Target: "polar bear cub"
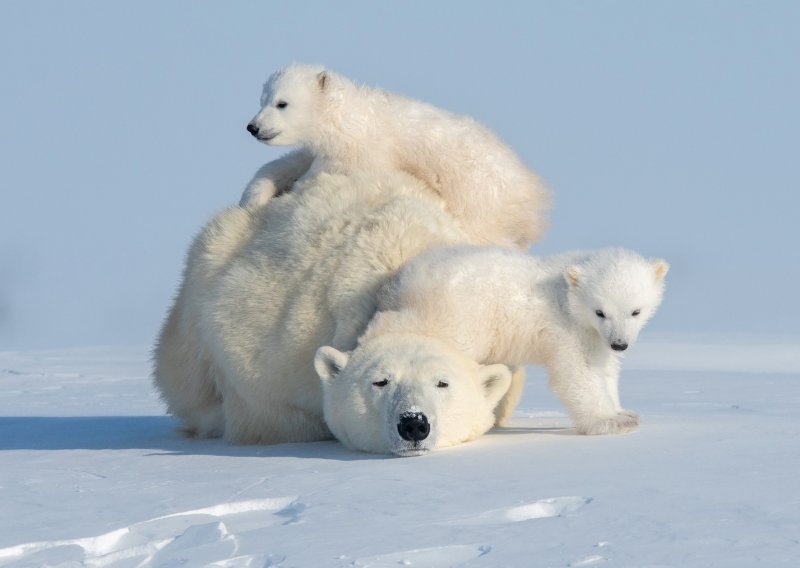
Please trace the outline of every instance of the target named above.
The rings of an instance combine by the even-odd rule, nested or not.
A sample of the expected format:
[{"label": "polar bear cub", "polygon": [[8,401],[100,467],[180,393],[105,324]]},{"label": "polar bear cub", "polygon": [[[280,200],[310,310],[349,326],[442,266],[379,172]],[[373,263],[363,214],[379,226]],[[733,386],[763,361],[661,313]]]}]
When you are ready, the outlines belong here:
[{"label": "polar bear cub", "polygon": [[[479,363],[502,363],[512,366],[540,363],[548,370],[550,386],[564,404],[580,434],[604,434],[630,431],[638,425],[638,415],[621,407],[618,384],[621,353],[632,346],[643,326],[654,314],[662,299],[668,265],[663,259],[646,259],[631,251],[619,248],[538,258],[510,249],[462,245],[434,248],[412,259],[382,290],[377,312],[359,341],[363,346],[379,340],[387,334],[423,333],[448,343]],[[498,425],[509,419],[521,395],[522,381],[517,374],[508,393],[496,411]]]},{"label": "polar bear cub", "polygon": [[357,348],[350,354],[328,347],[321,347],[315,355],[315,368],[322,382],[324,419],[337,439],[350,448],[373,452],[390,452],[400,456],[420,455],[436,448],[446,447],[474,439],[489,430],[495,422],[494,409],[511,385],[511,372],[505,365],[497,364],[482,366],[446,343],[422,335],[389,333]]},{"label": "polar bear cub", "polygon": [[240,205],[255,208],[289,189],[297,179],[324,171],[347,174],[354,170],[403,171],[416,177],[441,196],[445,206],[474,243],[525,246],[541,237],[546,227],[545,217],[549,204],[549,192],[535,174],[489,130],[468,117],[456,115],[430,105],[381,90],[357,85],[344,77],[318,66],[294,64],[274,73],[265,84],[261,100],[262,108],[246,127],[258,141],[277,146],[295,145],[300,148],[261,168],[245,190]]}]

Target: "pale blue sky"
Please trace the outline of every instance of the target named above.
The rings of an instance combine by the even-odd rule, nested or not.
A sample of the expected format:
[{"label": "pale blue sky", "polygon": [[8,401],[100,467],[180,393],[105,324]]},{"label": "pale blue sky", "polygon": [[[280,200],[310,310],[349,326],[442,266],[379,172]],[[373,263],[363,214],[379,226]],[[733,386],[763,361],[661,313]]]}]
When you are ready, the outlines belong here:
[{"label": "pale blue sky", "polygon": [[427,2],[47,2],[6,0],[0,4],[0,188],[0,350],[116,343],[150,344],[170,302],[191,236],[216,209],[237,202],[244,185],[260,164],[283,153],[255,143],[244,128],[257,109],[261,85],[270,72],[292,61],[321,63],[355,80],[397,91],[479,119],[506,140],[552,187],[555,199],[551,230],[537,251],[545,253],[620,244],[672,262],[665,303],[649,329],[682,332],[798,333],[800,312],[800,223],[800,173],[800,3],[791,1]]}]

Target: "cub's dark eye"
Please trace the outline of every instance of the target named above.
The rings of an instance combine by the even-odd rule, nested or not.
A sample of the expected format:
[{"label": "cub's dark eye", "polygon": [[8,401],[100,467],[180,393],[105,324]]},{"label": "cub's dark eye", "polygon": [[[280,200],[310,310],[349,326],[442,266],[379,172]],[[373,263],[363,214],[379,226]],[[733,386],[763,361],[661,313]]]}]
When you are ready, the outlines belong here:
[{"label": "cub's dark eye", "polygon": [[387,386],[389,382],[388,379],[382,379],[384,380],[377,381],[372,383],[374,386],[379,387],[383,387]]},{"label": "cub's dark eye", "polygon": [[436,387],[439,388],[445,388],[449,387],[449,383],[441,380],[437,383]]},{"label": "cub's dark eye", "polygon": [[606,317],[603,311],[601,310],[596,310],[595,312],[596,316],[602,319],[603,319]]},{"label": "cub's dark eye", "polygon": [[288,105],[288,103],[284,101],[278,101],[275,106],[277,107],[275,108],[281,109],[286,108]]},{"label": "cub's dark eye", "polygon": [[634,317],[640,315],[641,311],[640,309],[636,309],[630,314]]}]

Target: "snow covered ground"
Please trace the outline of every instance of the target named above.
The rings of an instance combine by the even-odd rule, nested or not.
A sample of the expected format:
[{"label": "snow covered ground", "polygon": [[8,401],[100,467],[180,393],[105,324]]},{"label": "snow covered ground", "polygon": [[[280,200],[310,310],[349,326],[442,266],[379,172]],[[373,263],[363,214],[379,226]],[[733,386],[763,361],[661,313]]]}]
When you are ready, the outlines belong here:
[{"label": "snow covered ground", "polygon": [[799,566],[800,558],[800,339],[647,335],[626,358],[622,379],[623,404],[642,413],[643,426],[630,436],[577,437],[538,369],[531,369],[525,394],[512,427],[492,432],[475,442],[416,458],[395,458],[350,452],[334,442],[258,447],[233,447],[220,442],[181,439],[150,386],[147,348],[96,348],[62,351],[0,353],[0,566],[331,566],[512,567],[611,566],[618,567]]}]

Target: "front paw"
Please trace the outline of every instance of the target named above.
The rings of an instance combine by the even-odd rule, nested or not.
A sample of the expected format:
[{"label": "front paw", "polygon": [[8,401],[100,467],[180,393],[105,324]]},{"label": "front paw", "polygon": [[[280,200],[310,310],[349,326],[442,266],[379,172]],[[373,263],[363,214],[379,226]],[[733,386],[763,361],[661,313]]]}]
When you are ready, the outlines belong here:
[{"label": "front paw", "polygon": [[268,203],[279,191],[272,180],[264,179],[259,179],[253,181],[245,190],[240,201],[240,207],[251,209],[257,209]]},{"label": "front paw", "polygon": [[633,431],[639,426],[639,416],[634,412],[625,410],[612,417],[597,419],[580,421],[576,426],[578,433],[584,435],[595,435],[618,434]]},{"label": "front paw", "polygon": [[638,427],[639,419],[639,415],[635,411],[624,409],[623,409],[618,412],[618,415],[621,415],[628,416],[636,420],[636,424]]}]

